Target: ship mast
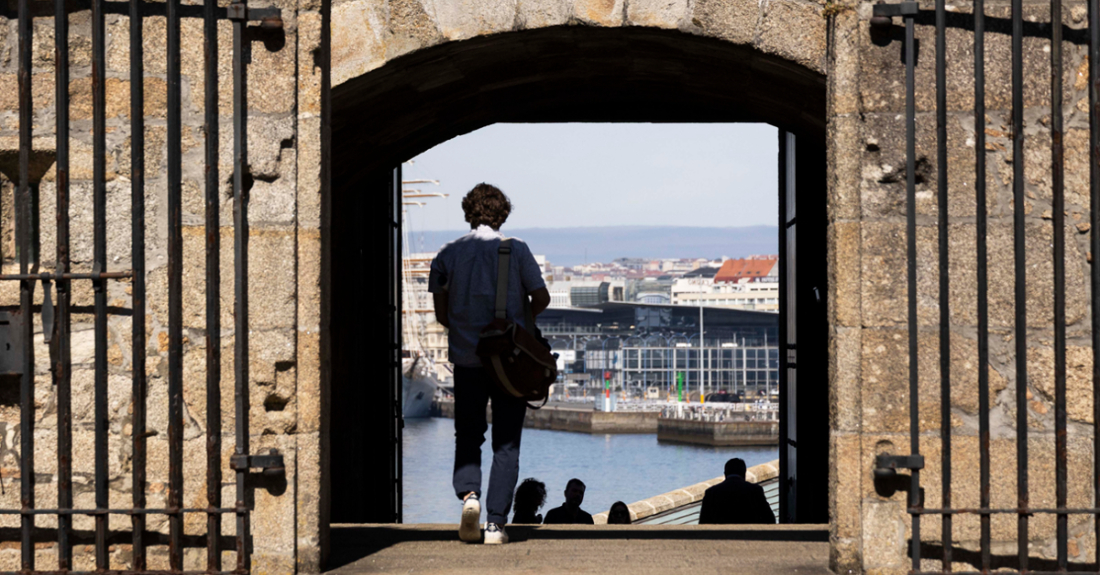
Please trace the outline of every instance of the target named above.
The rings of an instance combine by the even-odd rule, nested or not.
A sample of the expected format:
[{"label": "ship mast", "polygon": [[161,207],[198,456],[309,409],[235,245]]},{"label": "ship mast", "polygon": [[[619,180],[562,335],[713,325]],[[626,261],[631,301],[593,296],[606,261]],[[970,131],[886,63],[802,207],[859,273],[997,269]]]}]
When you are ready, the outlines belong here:
[{"label": "ship mast", "polygon": [[445,198],[449,195],[438,192],[426,192],[419,189],[406,189],[405,185],[439,184],[438,180],[416,179],[402,181],[402,289],[402,299],[404,314],[408,321],[403,321],[403,339],[406,348],[414,358],[423,357],[426,326],[425,314],[434,312],[422,299],[422,290],[414,289],[418,278],[426,277],[430,268],[430,260],[425,258],[413,258],[410,246],[410,227],[408,223],[408,206],[423,207],[427,202],[417,200],[440,197]]}]

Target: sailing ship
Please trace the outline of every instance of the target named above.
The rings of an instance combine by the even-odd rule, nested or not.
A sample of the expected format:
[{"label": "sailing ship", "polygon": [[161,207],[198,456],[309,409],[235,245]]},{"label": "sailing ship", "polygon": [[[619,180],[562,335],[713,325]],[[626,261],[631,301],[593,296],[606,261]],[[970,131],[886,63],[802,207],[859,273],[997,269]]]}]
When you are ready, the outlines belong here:
[{"label": "sailing ship", "polygon": [[430,298],[427,291],[427,278],[430,265],[430,258],[415,257],[410,253],[409,230],[406,206],[423,206],[424,202],[416,201],[421,198],[446,197],[446,194],[422,191],[414,189],[404,189],[405,184],[439,183],[434,180],[403,180],[402,240],[403,262],[402,268],[403,342],[401,371],[403,391],[402,396],[403,418],[430,418],[432,403],[440,387],[437,368],[433,358],[425,350],[425,339],[426,323],[434,311],[429,304]]}]

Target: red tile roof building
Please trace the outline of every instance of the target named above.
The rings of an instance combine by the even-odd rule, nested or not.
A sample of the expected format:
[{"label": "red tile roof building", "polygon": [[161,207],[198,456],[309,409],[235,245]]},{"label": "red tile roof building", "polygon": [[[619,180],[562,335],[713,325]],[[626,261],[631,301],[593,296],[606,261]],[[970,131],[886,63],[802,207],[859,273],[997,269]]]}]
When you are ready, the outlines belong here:
[{"label": "red tile roof building", "polygon": [[771,276],[778,262],[778,256],[774,255],[754,256],[747,258],[726,260],[714,277],[714,283],[741,283],[745,281],[757,281],[761,278]]}]

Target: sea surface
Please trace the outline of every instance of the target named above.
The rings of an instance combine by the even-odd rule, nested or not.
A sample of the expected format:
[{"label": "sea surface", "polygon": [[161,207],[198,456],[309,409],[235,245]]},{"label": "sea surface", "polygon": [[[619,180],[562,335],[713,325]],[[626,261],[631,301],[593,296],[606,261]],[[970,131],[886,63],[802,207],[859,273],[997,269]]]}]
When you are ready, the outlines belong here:
[{"label": "sea surface", "polygon": [[[749,467],[778,458],[776,447],[715,447],[659,443],[655,434],[592,434],[524,428],[523,432],[519,478],[535,477],[547,485],[547,503],[540,513],[562,504],[566,482],[575,476],[588,485],[582,509],[594,514],[605,511],[617,500],[631,503],[723,475],[724,462],[733,457],[742,457]],[[404,485],[403,518],[405,523],[458,523],[461,503],[455,496],[451,483],[454,455],[454,427],[451,418],[406,419],[403,438],[404,454]],[[492,457],[490,436],[491,426],[482,449],[483,490],[487,488]]]}]

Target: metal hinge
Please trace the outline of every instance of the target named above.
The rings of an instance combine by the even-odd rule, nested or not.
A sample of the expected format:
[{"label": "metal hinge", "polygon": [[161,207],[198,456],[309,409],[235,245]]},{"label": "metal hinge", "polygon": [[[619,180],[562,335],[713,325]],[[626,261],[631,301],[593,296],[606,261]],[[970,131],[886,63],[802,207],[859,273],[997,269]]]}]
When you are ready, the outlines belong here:
[{"label": "metal hinge", "polygon": [[279,453],[277,449],[270,449],[267,454],[258,454],[254,455],[246,454],[237,454],[230,457],[230,468],[237,471],[256,469],[261,469],[264,476],[275,476],[285,474],[285,466],[283,456]]}]

